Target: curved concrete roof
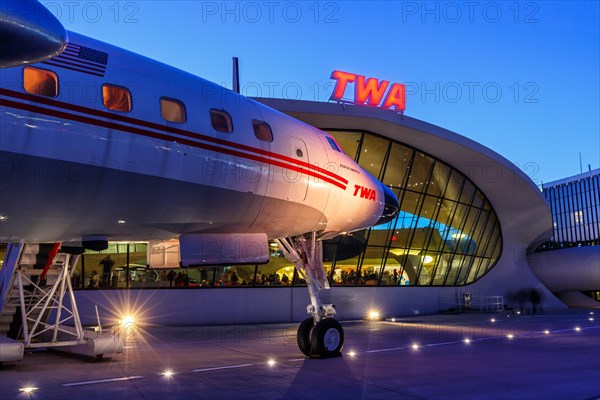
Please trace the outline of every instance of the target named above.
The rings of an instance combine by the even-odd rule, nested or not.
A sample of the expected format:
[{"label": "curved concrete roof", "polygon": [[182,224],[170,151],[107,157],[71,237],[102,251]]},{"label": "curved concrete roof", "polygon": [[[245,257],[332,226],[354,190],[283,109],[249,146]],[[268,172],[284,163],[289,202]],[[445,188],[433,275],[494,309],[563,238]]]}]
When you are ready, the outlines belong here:
[{"label": "curved concrete roof", "polygon": [[305,122],[320,128],[364,130],[388,137],[421,150],[453,166],[472,180],[488,198],[500,220],[505,244],[519,246],[519,252],[529,245],[550,237],[552,228],[551,215],[546,202],[541,192],[526,174],[512,163],[494,151],[470,139],[435,125],[413,118],[401,115],[393,111],[374,107],[296,100],[258,98],[256,100]]}]

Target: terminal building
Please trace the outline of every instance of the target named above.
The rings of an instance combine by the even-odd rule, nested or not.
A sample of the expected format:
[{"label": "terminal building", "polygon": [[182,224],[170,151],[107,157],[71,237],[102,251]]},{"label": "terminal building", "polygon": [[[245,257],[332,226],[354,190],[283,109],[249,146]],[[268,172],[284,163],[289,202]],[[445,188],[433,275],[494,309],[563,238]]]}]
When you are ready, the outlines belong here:
[{"label": "terminal building", "polygon": [[600,246],[600,203],[599,199],[600,193],[600,169],[596,169],[575,176],[548,183],[542,185],[543,193],[550,207],[553,221],[553,236],[537,250],[542,251],[587,246]]},{"label": "terminal building", "polygon": [[600,169],[591,170],[572,177],[544,184],[543,193],[550,207],[553,223],[552,236],[536,249],[535,253],[530,255],[529,260],[535,272],[550,290],[566,303],[572,306],[584,306],[597,307],[600,298]]},{"label": "terminal building", "polygon": [[[539,250],[553,245],[559,229],[548,204],[549,191],[542,192],[520,169],[497,153],[465,137],[442,128],[386,109],[349,104],[276,99],[257,99],[269,106],[332,134],[342,149],[363,167],[395,191],[400,201],[401,213],[390,223],[341,236],[324,244],[324,257],[332,288],[325,296],[336,306],[340,320],[363,318],[376,309],[383,318],[463,309],[465,295],[470,298],[471,308],[490,311],[517,306],[519,294],[533,290],[540,293],[545,308],[567,307],[558,296],[564,288],[557,289],[544,271],[557,268]],[[95,323],[95,306],[99,307],[102,319],[117,318],[124,313],[134,313],[150,324],[211,324],[295,322],[305,319],[308,294],[303,281],[275,244],[271,244],[270,260],[268,264],[180,268],[177,241],[162,243],[111,243],[108,250],[99,253],[90,251],[83,256],[74,279],[79,310],[84,323]],[[600,288],[600,276],[589,269],[577,271],[572,268],[560,271],[561,281],[575,272],[589,285],[568,291],[592,291]],[[589,206],[598,210],[598,174],[587,184]],[[595,245],[598,241],[597,213],[586,232],[595,232]],[[109,253],[111,258],[109,271],[104,271]]]}]

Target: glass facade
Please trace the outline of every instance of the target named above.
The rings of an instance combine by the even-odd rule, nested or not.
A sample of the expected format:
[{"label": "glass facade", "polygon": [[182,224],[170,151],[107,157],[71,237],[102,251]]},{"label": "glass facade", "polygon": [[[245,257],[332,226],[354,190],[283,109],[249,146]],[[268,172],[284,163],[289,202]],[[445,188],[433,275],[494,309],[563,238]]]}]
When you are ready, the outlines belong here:
[{"label": "glass facade", "polygon": [[551,239],[538,247],[537,251],[551,250],[572,247],[600,245],[600,170],[595,170],[571,178],[543,186],[543,193],[551,209],[553,225],[553,235]]},{"label": "glass facade", "polygon": [[[499,220],[486,197],[466,176],[442,161],[419,150],[369,132],[329,130],[345,153],[394,191],[399,199],[400,211],[397,217],[391,222],[324,242],[325,267],[333,286],[459,286],[473,283],[484,275],[493,267],[500,256],[502,248],[502,238]],[[275,243],[270,242],[270,262],[260,265],[206,266],[202,267],[153,269],[147,268],[149,255],[147,243],[111,243],[108,249],[102,252],[88,251],[81,257],[73,277],[74,287],[83,289],[246,287],[285,287],[305,284],[291,263],[287,261]],[[586,183],[590,189],[595,188],[596,220],[597,225],[598,176],[593,183]],[[576,208],[583,211],[582,218],[589,218],[587,208]]]},{"label": "glass facade", "polygon": [[360,254],[345,260],[333,259],[330,273],[333,285],[401,286],[446,285],[452,286],[470,284],[480,278],[493,267],[501,253],[502,241],[499,221],[489,202],[478,188],[461,173],[442,161],[414,148],[368,132],[328,130],[346,153],[377,178],[394,190],[400,202],[400,211],[396,219],[386,224],[374,227],[358,235],[364,235],[365,241],[364,249]]}]

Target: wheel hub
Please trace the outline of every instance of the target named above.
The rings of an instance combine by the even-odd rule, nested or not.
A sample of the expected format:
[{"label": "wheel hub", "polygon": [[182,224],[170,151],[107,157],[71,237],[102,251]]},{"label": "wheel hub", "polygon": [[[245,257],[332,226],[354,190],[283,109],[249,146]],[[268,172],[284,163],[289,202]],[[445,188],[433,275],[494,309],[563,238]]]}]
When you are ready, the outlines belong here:
[{"label": "wheel hub", "polygon": [[334,328],[330,328],[325,332],[324,339],[324,344],[326,348],[330,351],[333,351],[339,346],[340,342],[340,334],[338,330]]}]

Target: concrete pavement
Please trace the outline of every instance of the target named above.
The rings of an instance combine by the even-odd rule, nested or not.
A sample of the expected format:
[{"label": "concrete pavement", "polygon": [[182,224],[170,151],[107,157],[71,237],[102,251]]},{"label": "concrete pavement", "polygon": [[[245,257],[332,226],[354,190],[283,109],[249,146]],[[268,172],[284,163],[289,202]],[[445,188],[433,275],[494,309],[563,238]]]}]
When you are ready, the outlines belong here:
[{"label": "concrete pavement", "polygon": [[[139,326],[127,333],[125,353],[96,363],[59,353],[37,352],[28,354],[17,365],[0,367],[0,398],[71,399],[282,399],[545,399],[600,399],[600,310],[570,310],[538,315],[518,315],[510,313],[418,316],[375,322],[357,321],[343,322],[346,339],[343,357],[323,360],[305,359],[295,344],[296,324],[220,326],[202,327],[157,327]],[[18,391],[28,385],[38,388],[30,396]],[[162,374],[168,369],[174,373],[169,377]]]}]

